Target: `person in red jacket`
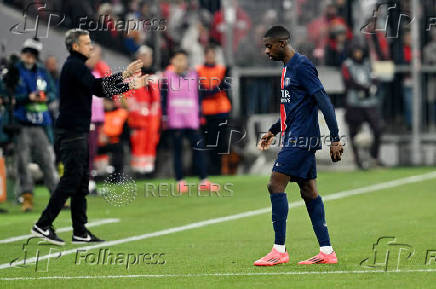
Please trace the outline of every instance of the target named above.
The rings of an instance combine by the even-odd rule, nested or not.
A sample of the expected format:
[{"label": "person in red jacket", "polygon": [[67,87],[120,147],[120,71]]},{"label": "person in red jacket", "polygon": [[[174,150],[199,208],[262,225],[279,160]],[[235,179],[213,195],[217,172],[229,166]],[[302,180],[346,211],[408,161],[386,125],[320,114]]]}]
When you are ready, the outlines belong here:
[{"label": "person in red jacket", "polygon": [[129,112],[128,119],[128,123],[131,130],[131,167],[134,172],[141,173],[150,173],[154,171],[154,167],[156,155],[156,150],[159,139],[159,129],[161,116],[160,101],[160,93],[159,91],[157,77],[153,76],[154,72],[152,68],[152,49],[146,46],[141,46],[136,54],[137,59],[142,60],[143,64],[141,71],[144,74],[149,74],[152,80],[145,86],[133,91],[127,99]]}]

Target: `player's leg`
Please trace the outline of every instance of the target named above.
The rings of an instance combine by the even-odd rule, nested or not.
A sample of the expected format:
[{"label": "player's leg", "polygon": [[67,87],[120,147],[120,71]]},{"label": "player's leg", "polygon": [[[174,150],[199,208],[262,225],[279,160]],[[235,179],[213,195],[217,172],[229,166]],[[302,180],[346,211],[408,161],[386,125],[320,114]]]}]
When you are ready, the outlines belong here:
[{"label": "player's leg", "polygon": [[290,177],[286,175],[279,172],[272,172],[269,182],[267,186],[270,197],[272,208],[272,221],[274,229],[275,235],[275,240],[274,245],[279,252],[283,253],[285,252],[286,224],[289,206],[285,189],[290,180]]},{"label": "player's leg", "polygon": [[317,256],[298,263],[300,264],[335,263],[337,263],[336,255],[330,243],[330,238],[325,218],[325,210],[323,201],[317,190],[316,179],[311,179],[309,180],[304,180],[298,181],[301,196],[305,203],[316,236],[320,247],[320,252]]},{"label": "player's leg", "polygon": [[270,197],[272,208],[272,221],[275,234],[275,239],[272,251],[264,257],[254,262],[254,265],[259,266],[269,266],[289,262],[289,256],[285,249],[286,227],[286,223],[289,207],[285,189],[290,180],[290,177],[280,172],[273,171],[267,186]]}]

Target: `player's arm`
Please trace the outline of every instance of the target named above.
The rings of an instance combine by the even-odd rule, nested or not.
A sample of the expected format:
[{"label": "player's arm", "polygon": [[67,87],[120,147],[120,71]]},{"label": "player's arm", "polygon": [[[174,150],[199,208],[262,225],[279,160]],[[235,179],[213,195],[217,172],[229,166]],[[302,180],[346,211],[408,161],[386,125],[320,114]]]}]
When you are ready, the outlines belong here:
[{"label": "player's arm", "polygon": [[333,162],[340,161],[343,150],[341,143],[340,144],[339,132],[334,108],[319,79],[317,71],[315,67],[309,63],[302,63],[297,69],[297,77],[299,77],[300,82],[303,86],[309,93],[312,96],[316,99],[319,108],[323,114],[328,127],[330,132],[330,138],[331,142],[330,151],[330,155]]},{"label": "player's arm", "polygon": [[330,155],[333,162],[341,161],[341,156],[343,152],[342,146],[340,142],[339,132],[334,108],[331,102],[329,97],[323,89],[315,93],[314,96],[318,103],[318,107],[322,112],[330,132],[330,139],[331,143],[330,150]]},{"label": "player's arm", "polygon": [[276,123],[274,123],[268,131],[268,132],[263,135],[260,140],[257,147],[258,147],[259,150],[263,151],[268,149],[272,142],[275,135],[276,135],[281,131],[281,127],[280,118],[279,118]]}]

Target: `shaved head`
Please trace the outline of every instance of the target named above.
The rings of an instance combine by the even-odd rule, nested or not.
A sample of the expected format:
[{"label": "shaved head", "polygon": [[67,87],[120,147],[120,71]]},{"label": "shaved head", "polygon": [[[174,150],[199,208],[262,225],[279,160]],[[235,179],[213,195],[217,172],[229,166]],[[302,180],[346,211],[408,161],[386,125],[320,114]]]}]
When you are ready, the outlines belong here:
[{"label": "shaved head", "polygon": [[285,27],[281,26],[273,26],[265,33],[264,38],[270,38],[276,40],[289,40],[290,38],[290,34],[288,30]]}]

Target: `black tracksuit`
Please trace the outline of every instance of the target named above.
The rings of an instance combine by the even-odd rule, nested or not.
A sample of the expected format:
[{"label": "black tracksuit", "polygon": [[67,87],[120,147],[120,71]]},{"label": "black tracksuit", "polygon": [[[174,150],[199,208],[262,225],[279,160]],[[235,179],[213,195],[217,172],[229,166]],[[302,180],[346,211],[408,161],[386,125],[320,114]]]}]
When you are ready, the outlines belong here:
[{"label": "black tracksuit", "polygon": [[57,159],[64,165],[64,172],[56,189],[52,195],[47,205],[36,225],[42,228],[52,225],[68,197],[71,197],[71,214],[74,233],[80,236],[84,232],[87,221],[85,196],[89,193],[89,165],[88,138],[91,116],[92,95],[103,97],[110,97],[115,94],[119,94],[128,90],[128,84],[124,83],[121,73],[117,73],[105,78],[95,78],[85,63],[87,57],[76,52],[72,52],[62,68],[60,79],[60,112],[55,124],[55,151]]}]

